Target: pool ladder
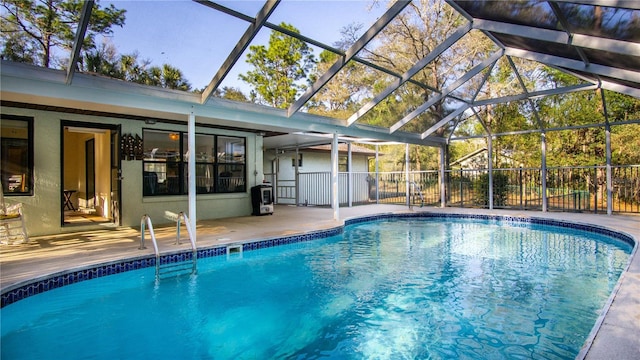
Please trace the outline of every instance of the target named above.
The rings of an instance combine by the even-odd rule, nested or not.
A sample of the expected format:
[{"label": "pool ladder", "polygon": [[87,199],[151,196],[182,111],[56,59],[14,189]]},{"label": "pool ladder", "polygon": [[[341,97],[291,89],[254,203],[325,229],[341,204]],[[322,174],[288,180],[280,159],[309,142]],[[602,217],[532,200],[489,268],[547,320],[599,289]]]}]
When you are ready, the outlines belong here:
[{"label": "pool ladder", "polygon": [[161,264],[160,258],[160,254],[151,219],[147,214],[143,215],[141,219],[141,239],[139,249],[146,249],[145,244],[145,227],[148,227],[155,253],[156,259],[155,263],[156,267],[156,279],[159,280],[162,276],[170,274],[177,274],[188,272],[194,275],[197,271],[197,252],[193,230],[187,217],[183,212],[180,212],[177,218],[177,226],[176,245],[180,245],[180,229],[181,221],[184,221],[189,237],[192,249],[191,261],[186,261]]},{"label": "pool ladder", "polygon": [[[413,196],[414,198],[416,193],[419,196],[420,200],[420,207],[422,208],[424,205],[424,198],[419,185],[415,182],[410,182],[410,185],[413,193],[414,195]],[[410,201],[410,206],[414,203]]]}]

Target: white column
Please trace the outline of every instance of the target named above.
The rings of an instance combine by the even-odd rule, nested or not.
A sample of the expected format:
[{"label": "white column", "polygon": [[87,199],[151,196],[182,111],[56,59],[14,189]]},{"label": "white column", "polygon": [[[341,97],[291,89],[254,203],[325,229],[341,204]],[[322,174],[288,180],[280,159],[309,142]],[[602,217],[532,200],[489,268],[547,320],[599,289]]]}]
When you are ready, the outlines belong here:
[{"label": "white column", "polygon": [[488,184],[489,190],[488,188],[489,194],[489,209],[492,210],[493,208],[494,197],[493,194],[493,156],[492,141],[492,137],[490,134],[488,137],[488,178],[489,182]]},{"label": "white column", "polygon": [[541,135],[541,153],[542,157],[541,162],[541,175],[542,197],[542,211],[546,213],[548,208],[547,197],[547,172],[546,149],[546,133],[543,131]]},{"label": "white column", "polygon": [[295,189],[295,205],[298,206],[300,205],[300,192],[299,171],[299,155],[300,157],[299,148],[297,147],[295,148],[294,163],[294,175],[295,183],[294,181]]},{"label": "white column", "polygon": [[446,166],[446,144],[442,144],[440,148],[440,182],[441,204],[441,208],[446,208],[446,172],[445,174]]},{"label": "white column", "polygon": [[[605,135],[606,157],[606,175],[607,197],[607,214],[612,216],[612,209],[613,205],[612,198],[613,193],[612,180],[612,168],[611,164],[612,160],[611,149],[611,139],[610,126],[607,120],[605,127]],[[596,208],[597,210],[597,203]]]},{"label": "white column", "polygon": [[332,187],[331,196],[333,212],[333,219],[337,221],[339,218],[339,202],[338,179],[338,134],[334,132],[333,136],[331,150],[331,189]]},{"label": "white column", "polygon": [[348,161],[347,159],[348,168],[347,188],[348,194],[348,207],[352,207],[353,206],[352,201],[353,203],[353,189],[352,158],[352,146],[351,142],[348,142],[347,147],[348,145]]},{"label": "white column", "polygon": [[375,146],[376,151],[375,158],[375,188],[376,200],[376,204],[379,204],[379,186],[378,188],[379,180],[379,146],[377,143]]},{"label": "white column", "polygon": [[194,236],[196,236],[196,220],[197,216],[196,211],[196,187],[195,148],[195,115],[191,110],[188,120],[188,192],[189,214],[189,219],[191,227],[194,232]]},{"label": "white column", "polygon": [[406,204],[409,208],[411,206],[410,191],[410,181],[409,177],[410,169],[410,160],[409,145],[407,142],[405,145],[405,175],[406,181],[405,179],[406,193]]}]

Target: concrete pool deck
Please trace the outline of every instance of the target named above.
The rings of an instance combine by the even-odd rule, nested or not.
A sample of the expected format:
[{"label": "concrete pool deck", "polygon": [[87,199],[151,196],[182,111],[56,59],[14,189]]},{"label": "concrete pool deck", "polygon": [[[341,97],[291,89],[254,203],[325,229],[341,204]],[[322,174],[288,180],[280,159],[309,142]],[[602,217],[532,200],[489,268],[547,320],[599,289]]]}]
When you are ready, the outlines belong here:
[{"label": "concrete pool deck", "polygon": [[[339,209],[340,220],[333,220],[333,209],[277,205],[273,215],[256,217],[252,216],[201,221],[197,223],[197,247],[206,247],[293,235],[334,228],[343,224],[346,218],[386,213],[429,212],[456,214],[479,214],[504,216],[545,218],[606,227],[633,236],[636,242],[640,241],[640,216],[582,214],[510,210],[498,210],[426,207],[409,209],[405,206],[393,205],[370,205]],[[0,245],[0,289],[4,292],[26,282],[66,270],[83,268],[103,263],[153,254],[153,248],[147,235],[147,249],[140,250],[140,230],[122,227],[49,236],[33,237],[28,244]],[[579,357],[587,359],[640,359],[640,257],[633,255],[627,272],[623,274],[605,315],[600,318],[597,332],[592,333],[585,350]],[[181,245],[175,245],[175,226],[155,227],[160,252],[167,252],[190,248],[186,230],[181,231]]]}]

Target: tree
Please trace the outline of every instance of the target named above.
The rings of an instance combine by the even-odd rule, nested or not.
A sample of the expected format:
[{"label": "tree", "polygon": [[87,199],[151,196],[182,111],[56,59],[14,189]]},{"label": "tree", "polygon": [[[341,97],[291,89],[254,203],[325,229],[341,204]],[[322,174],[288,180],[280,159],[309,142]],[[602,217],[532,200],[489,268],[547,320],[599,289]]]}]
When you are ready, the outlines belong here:
[{"label": "tree", "polygon": [[[250,46],[246,62],[252,65],[254,69],[238,76],[241,80],[253,86],[251,96],[254,101],[280,108],[286,108],[295,101],[298,93],[305,90],[307,85],[300,81],[307,79],[310,72],[316,61],[312,53],[312,49],[303,41],[278,32],[274,30],[269,37],[268,47],[261,45],[254,45]],[[300,33],[295,27],[284,22],[279,25],[292,32]]]},{"label": "tree", "polygon": [[216,97],[241,102],[249,102],[249,100],[245,94],[238,88],[225,86],[221,89],[219,88],[215,90],[214,95]]},{"label": "tree", "polygon": [[109,77],[122,79],[121,73],[119,70],[118,61],[119,63],[117,50],[113,44],[109,42],[103,42],[101,46],[91,50],[86,51],[79,65],[81,71],[99,74],[109,76]]},{"label": "tree", "polygon": [[185,80],[181,71],[175,67],[168,64],[163,64],[161,67],[157,66],[153,66],[146,72],[146,76],[141,79],[144,84],[166,88],[187,91],[191,89],[191,85]]},{"label": "tree", "polygon": [[[460,26],[467,21],[443,1],[437,0],[412,1],[409,6],[378,34],[375,40],[361,52],[360,56],[376,64],[392,70],[398,74],[403,74],[428,55],[448,38]],[[417,83],[406,82],[383,100],[357,122],[384,127],[392,126],[423,104],[438,95],[434,90],[441,90],[486,58],[493,48],[491,42],[479,32],[471,32],[460,39],[457,43],[428,64],[411,78]],[[401,130],[416,133],[422,133],[456,109],[454,104],[450,104],[447,99],[442,99],[401,127]],[[385,74],[377,73],[371,89],[374,94],[379,94],[393,81],[398,80]],[[427,160],[435,155],[423,147],[414,152],[414,157],[420,160],[428,168],[434,166]],[[452,122],[434,131],[434,136],[445,136],[452,126]],[[472,93],[474,88],[458,89],[457,96],[461,92]],[[415,83],[428,85],[421,86]]]},{"label": "tree", "polygon": [[[363,56],[372,62],[393,70],[399,74],[403,74],[445,41],[454,31],[466,21],[462,16],[441,0],[423,0],[413,2],[380,33],[373,44],[381,44],[374,48],[368,47],[363,50]],[[456,44],[432,61],[411,78],[426,85],[432,89],[406,82],[373,109],[373,113],[367,118],[367,122],[374,125],[390,126],[436,95],[431,89],[441,90],[453,80],[477,64],[489,51],[491,44],[486,38],[476,32],[471,32],[459,40]],[[401,128],[406,131],[423,133],[436,122],[445,117],[454,110],[442,99]],[[391,79],[381,75],[376,86],[381,90],[386,88]],[[442,136],[446,133],[448,127],[442,127],[436,131],[435,135]]]},{"label": "tree", "polygon": [[137,53],[118,55],[114,46],[110,43],[104,43],[98,48],[86,52],[80,64],[82,71],[91,72],[131,82],[142,84],[155,86],[172,89],[187,91],[191,90],[191,86],[180,70],[168,64],[164,64],[160,66],[150,66],[150,60],[140,60]]},{"label": "tree", "polygon": [[[369,93],[368,88],[370,84],[374,83],[374,76],[366,67],[354,61],[350,61],[327,83],[322,87],[306,106],[309,108],[309,112],[336,118],[346,118],[355,112]],[[332,45],[337,49],[345,51],[359,38],[358,34],[362,28],[362,24],[351,24],[341,29],[342,38]],[[313,78],[320,78],[338,59],[340,55],[329,51],[325,50],[320,53],[317,65],[313,72]]]},{"label": "tree", "polygon": [[[3,0],[2,5],[5,10],[2,15],[3,27],[2,38],[4,45],[2,51],[2,58],[21,61],[45,67],[61,67],[65,65],[58,51],[71,51],[83,4],[83,0]],[[112,34],[112,26],[123,26],[125,19],[125,10],[117,9],[112,3],[106,8],[101,8],[96,0],[89,22],[83,43],[83,49],[87,51],[95,48],[95,36],[99,34],[106,35]]]}]

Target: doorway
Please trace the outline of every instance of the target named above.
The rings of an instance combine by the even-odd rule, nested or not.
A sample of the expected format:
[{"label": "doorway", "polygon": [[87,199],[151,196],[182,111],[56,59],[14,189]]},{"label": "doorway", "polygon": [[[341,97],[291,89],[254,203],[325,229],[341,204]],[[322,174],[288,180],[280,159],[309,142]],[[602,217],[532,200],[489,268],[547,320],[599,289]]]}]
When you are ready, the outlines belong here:
[{"label": "doorway", "polygon": [[120,129],[118,125],[113,125],[66,121],[62,121],[61,126],[61,226],[68,226],[98,224],[109,224],[120,225],[120,173],[119,140]]}]

